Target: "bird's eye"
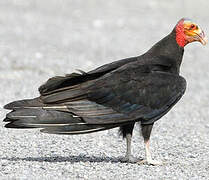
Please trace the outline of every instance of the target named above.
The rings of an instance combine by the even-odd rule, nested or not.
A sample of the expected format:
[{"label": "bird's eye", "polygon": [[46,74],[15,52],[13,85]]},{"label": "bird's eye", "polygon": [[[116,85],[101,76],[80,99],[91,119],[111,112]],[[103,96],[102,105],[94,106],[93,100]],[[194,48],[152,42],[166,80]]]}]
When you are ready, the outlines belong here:
[{"label": "bird's eye", "polygon": [[194,29],[196,26],[193,24],[191,24],[190,27],[190,29]]}]

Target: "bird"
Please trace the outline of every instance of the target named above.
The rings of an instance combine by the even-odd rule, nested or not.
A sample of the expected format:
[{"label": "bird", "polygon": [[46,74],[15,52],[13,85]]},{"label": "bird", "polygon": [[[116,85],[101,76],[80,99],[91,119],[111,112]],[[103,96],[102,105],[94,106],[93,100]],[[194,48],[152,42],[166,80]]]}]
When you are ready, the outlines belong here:
[{"label": "bird", "polygon": [[[4,108],[10,110],[3,121],[6,122],[5,127],[22,129],[29,128],[39,128],[42,133],[69,135],[91,133],[110,129],[118,127],[121,134],[126,140],[127,147],[125,156],[122,160],[123,162],[153,165],[158,165],[163,163],[152,158],[150,148],[150,136],[154,123],[166,114],[181,98],[185,92],[186,88],[186,79],[180,75],[180,68],[184,52],[184,48],[187,44],[197,41],[204,45],[208,42],[204,32],[197,23],[187,18],[182,18],[177,23],[172,31],[143,54],[141,55],[120,60],[109,63],[88,72],[80,71],[62,76],[56,76],[51,78],[39,87],[40,96],[32,99],[25,99],[12,102],[4,106]],[[140,160],[132,156],[131,145],[133,130],[136,123],[140,125],[140,131],[144,141],[145,151],[145,158]]]}]

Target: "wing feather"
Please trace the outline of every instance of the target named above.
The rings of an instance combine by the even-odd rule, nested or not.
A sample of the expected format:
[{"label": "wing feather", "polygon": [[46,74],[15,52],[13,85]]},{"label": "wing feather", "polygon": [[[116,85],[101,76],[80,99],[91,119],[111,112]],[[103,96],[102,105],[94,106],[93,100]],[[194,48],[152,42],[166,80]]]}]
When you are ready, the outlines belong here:
[{"label": "wing feather", "polygon": [[58,92],[47,95],[46,96],[42,95],[41,98],[44,103],[53,103],[62,102],[62,104],[66,105],[69,111],[81,117],[87,124],[102,124],[121,123],[139,120],[145,123],[152,123],[170,110],[170,108],[183,96],[186,86],[186,82],[183,77],[171,73],[156,71],[150,72],[144,67],[130,67],[128,68],[124,67],[121,69],[112,72],[97,79],[82,83],[78,86],[74,86],[67,90],[61,90]]}]

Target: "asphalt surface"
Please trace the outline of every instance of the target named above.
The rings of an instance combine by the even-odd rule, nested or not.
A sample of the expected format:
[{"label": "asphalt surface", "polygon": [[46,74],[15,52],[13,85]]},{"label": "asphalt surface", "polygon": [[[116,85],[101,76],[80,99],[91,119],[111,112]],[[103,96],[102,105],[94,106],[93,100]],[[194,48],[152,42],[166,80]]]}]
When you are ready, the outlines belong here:
[{"label": "asphalt surface", "polygon": [[[51,76],[62,75],[81,69],[86,71],[91,70],[100,65],[124,58],[141,54],[147,50],[156,42],[169,33],[181,17],[189,17],[199,24],[209,37],[209,28],[208,14],[209,2],[204,0],[194,1],[189,0],[181,1],[154,0],[146,1],[135,0],[131,1],[122,0],[118,1],[93,0],[83,1],[64,0],[60,1],[52,0],[1,0],[0,6],[0,106],[14,100],[38,96],[37,88]],[[138,179],[209,179],[209,64],[209,46],[204,47],[199,43],[193,43],[186,47],[181,73],[187,80],[188,84],[186,93],[179,103],[164,117],[155,124],[151,138],[151,148],[154,158],[165,162],[164,166],[152,166],[121,163],[120,158],[125,155],[126,146],[125,141],[118,137],[117,129],[85,135],[69,136],[41,134],[38,130],[19,130],[7,129],[3,127],[4,123],[0,121],[0,179],[116,179]],[[144,157],[143,141],[140,135],[138,126],[134,130],[133,152],[136,157]],[[1,108],[0,119],[4,118],[6,111]]]}]

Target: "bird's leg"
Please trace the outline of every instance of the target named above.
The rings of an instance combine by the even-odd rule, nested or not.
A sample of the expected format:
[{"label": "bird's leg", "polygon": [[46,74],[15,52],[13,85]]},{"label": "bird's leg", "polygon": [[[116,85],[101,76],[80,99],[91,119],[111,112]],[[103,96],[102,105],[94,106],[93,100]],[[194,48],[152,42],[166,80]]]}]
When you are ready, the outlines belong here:
[{"label": "bird's leg", "polygon": [[140,162],[142,163],[146,163],[152,165],[160,165],[163,163],[160,161],[153,160],[151,155],[150,148],[150,140],[146,140],[144,141],[145,143],[145,148],[146,160]]},{"label": "bird's leg", "polygon": [[120,127],[120,130],[124,138],[126,138],[126,142],[127,146],[126,153],[125,157],[121,160],[124,162],[127,162],[134,163],[138,162],[138,159],[134,158],[131,154],[131,146],[132,134],[134,126],[134,124],[130,124]]},{"label": "bird's leg", "polygon": [[145,147],[145,149],[146,159],[139,162],[139,164],[141,164],[145,163],[151,165],[160,165],[163,163],[159,161],[157,161],[152,159],[150,149],[150,135],[152,130],[153,124],[149,124],[151,125],[141,125],[142,131],[142,135],[144,139]]},{"label": "bird's leg", "polygon": [[127,147],[126,154],[124,160],[127,162],[136,163],[138,160],[131,155],[131,144],[132,134],[128,133],[127,135],[126,133],[126,139]]},{"label": "bird's leg", "polygon": [[148,141],[145,141],[145,148],[146,160],[148,161],[152,161],[152,159],[150,150],[149,146],[150,148],[150,140],[146,140]]},{"label": "bird's leg", "polygon": [[126,156],[127,158],[131,156],[131,143],[132,135],[130,134],[126,134],[126,141],[127,147]]}]

